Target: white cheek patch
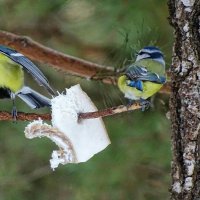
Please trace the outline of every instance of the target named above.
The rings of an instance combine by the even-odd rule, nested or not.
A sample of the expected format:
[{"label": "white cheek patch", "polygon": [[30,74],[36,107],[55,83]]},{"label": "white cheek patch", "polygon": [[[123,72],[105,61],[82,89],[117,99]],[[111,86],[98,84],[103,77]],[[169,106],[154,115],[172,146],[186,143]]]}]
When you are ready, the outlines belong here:
[{"label": "white cheek patch", "polygon": [[[147,53],[151,53],[149,54],[154,53],[163,53],[159,50],[154,50],[156,49],[152,50],[148,49],[143,49],[141,52]],[[140,52],[139,52],[139,53],[140,53]]]},{"label": "white cheek patch", "polygon": [[25,56],[20,53],[13,53],[11,54],[9,55],[11,56],[18,57],[22,57]]},{"label": "white cheek patch", "polygon": [[138,55],[136,59],[136,61],[138,61],[142,59],[149,58],[150,58],[150,55],[148,54],[141,54],[143,55]]},{"label": "white cheek patch", "polygon": [[157,59],[153,59],[165,66],[165,62],[163,58],[155,58]]}]

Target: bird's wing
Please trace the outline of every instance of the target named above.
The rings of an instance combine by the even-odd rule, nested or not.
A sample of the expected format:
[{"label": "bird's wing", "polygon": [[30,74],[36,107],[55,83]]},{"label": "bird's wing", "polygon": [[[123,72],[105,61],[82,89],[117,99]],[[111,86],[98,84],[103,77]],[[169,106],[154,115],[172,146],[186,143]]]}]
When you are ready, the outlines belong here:
[{"label": "bird's wing", "polygon": [[50,86],[47,79],[44,75],[33,62],[32,62],[26,57],[20,53],[14,50],[1,45],[0,46],[0,53],[1,53],[8,57],[15,62],[22,66],[26,71],[32,75],[34,79],[38,82],[39,85],[43,86],[47,89],[50,94],[55,95],[55,93],[53,89]]},{"label": "bird's wing", "polygon": [[162,84],[166,82],[166,80],[165,76],[158,75],[157,73],[153,73],[148,71],[147,69],[142,66],[134,65],[130,66],[126,71],[125,74],[130,80],[134,80],[135,82],[135,80],[148,81]]}]

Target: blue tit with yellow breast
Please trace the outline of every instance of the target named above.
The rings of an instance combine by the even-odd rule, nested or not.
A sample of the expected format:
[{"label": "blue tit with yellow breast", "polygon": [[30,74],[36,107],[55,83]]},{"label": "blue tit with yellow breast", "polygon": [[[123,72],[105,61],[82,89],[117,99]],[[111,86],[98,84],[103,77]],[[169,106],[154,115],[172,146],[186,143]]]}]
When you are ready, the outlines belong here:
[{"label": "blue tit with yellow breast", "polygon": [[163,85],[166,81],[165,65],[164,56],[160,49],[156,47],[152,46],[147,46],[140,50],[137,55],[135,63],[131,64],[125,71],[118,79],[118,86],[120,90],[124,93],[125,97],[131,101],[135,101],[140,100],[142,104],[142,102],[147,102],[146,100],[160,90]]},{"label": "blue tit with yellow breast", "polygon": [[7,98],[11,98],[13,101],[13,105],[12,114],[15,119],[17,115],[17,112],[14,101],[16,96],[20,97],[27,105],[33,109],[51,105],[50,99],[44,96],[30,88],[24,85],[24,71],[25,71],[31,74],[33,78],[37,81],[39,85],[43,86],[51,95],[55,95],[54,90],[50,86],[47,79],[44,75],[33,62],[32,62],[26,57],[20,53],[10,48],[0,45],[0,99]]}]

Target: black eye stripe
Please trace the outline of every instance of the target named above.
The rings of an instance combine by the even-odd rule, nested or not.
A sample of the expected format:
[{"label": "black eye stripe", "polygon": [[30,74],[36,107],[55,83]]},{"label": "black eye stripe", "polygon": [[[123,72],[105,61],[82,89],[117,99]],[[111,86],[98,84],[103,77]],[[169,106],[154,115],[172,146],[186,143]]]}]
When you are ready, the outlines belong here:
[{"label": "black eye stripe", "polygon": [[148,54],[150,53],[144,52],[139,52],[138,55],[141,55]]},{"label": "black eye stripe", "polygon": [[163,57],[163,54],[159,52],[154,52],[156,53],[152,53],[150,54],[152,58],[158,58]]},{"label": "black eye stripe", "polygon": [[145,52],[140,52],[139,55],[144,55],[145,54],[150,55],[150,57],[154,58],[158,58],[163,57],[163,54],[159,52],[151,52],[153,53]]}]

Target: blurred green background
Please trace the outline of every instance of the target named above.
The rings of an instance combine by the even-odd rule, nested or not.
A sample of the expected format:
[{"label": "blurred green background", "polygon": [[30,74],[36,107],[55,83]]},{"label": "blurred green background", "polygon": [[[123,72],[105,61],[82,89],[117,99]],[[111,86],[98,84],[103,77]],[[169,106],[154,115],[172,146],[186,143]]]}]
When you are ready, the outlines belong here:
[{"label": "blurred green background", "polygon": [[[39,139],[31,140],[25,139],[23,131],[28,122],[0,122],[0,199],[4,200],[36,200],[44,199],[53,200],[88,200],[92,199],[105,200],[146,200],[169,199],[168,189],[170,184],[170,125],[166,115],[168,111],[168,96],[163,94],[157,94],[153,100],[154,107],[145,112],[137,111],[108,117],[104,119],[112,143],[108,148],[85,163],[60,166],[53,172],[48,165],[51,152],[55,145],[47,139]],[[117,68],[133,59],[135,52],[146,45],[155,45],[161,48],[165,55],[167,66],[170,62],[172,39],[172,31],[167,20],[168,15],[167,0],[106,0],[102,1],[94,0],[0,0],[0,29],[22,35],[26,35],[41,43],[59,51],[101,64],[113,66]],[[60,91],[67,87],[79,83],[100,109],[111,106],[123,103],[123,97],[115,86],[109,86],[93,81],[89,81],[58,72],[44,65],[40,65],[41,70],[45,73],[53,87]],[[0,110],[11,110],[12,102],[5,100],[0,100]],[[17,107],[19,111],[33,112],[21,101],[17,101]],[[37,87],[36,83],[28,77],[27,84],[45,94],[42,88]],[[37,112],[49,112],[46,108]]]}]

